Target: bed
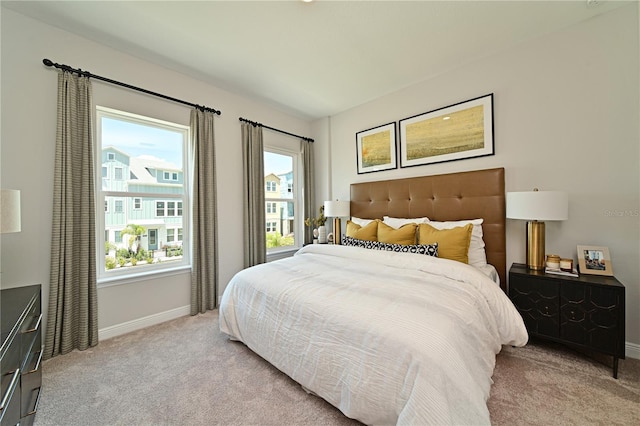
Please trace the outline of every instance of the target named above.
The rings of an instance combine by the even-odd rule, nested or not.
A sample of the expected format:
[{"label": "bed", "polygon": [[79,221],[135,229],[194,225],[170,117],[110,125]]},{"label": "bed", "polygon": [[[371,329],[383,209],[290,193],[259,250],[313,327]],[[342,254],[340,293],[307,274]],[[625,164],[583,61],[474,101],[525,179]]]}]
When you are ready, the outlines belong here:
[{"label": "bed", "polygon": [[527,343],[527,335],[522,319],[505,294],[505,232],[504,168],[478,171],[356,184],[351,185],[351,215],[363,219],[428,217],[432,221],[453,221],[481,218],[486,261],[492,265],[494,275],[471,265],[441,257],[339,245],[307,245],[290,258],[248,268],[236,274],[225,289],[220,306],[220,329],[234,340],[238,340],[303,386],[305,390],[323,398],[350,417],[367,424],[490,424],[487,405],[496,355],[503,345],[521,346]]}]

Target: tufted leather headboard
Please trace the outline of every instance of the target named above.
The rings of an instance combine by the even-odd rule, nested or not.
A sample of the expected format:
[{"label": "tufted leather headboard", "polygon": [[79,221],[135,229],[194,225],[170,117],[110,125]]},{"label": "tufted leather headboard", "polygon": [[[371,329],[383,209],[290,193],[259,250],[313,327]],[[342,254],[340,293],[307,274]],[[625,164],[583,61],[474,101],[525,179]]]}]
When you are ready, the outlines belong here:
[{"label": "tufted leather headboard", "polygon": [[505,226],[506,216],[504,168],[491,169],[438,175],[351,184],[350,193],[351,216],[372,219],[386,216],[407,218],[424,217],[437,221],[445,221],[483,218],[483,235],[488,263],[492,264],[498,272],[502,289],[506,291],[506,247]]}]

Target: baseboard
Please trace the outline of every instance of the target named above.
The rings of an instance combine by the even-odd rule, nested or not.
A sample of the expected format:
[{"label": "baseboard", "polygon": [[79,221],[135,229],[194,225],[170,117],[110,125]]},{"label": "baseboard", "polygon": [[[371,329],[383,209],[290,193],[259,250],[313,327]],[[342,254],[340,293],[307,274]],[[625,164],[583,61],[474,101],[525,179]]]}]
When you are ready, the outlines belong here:
[{"label": "baseboard", "polygon": [[625,349],[625,356],[629,358],[640,359],[640,345],[628,342],[626,342]]},{"label": "baseboard", "polygon": [[101,329],[98,330],[99,341],[125,334],[134,331],[184,316],[190,315],[190,305],[177,308],[130,321]]}]

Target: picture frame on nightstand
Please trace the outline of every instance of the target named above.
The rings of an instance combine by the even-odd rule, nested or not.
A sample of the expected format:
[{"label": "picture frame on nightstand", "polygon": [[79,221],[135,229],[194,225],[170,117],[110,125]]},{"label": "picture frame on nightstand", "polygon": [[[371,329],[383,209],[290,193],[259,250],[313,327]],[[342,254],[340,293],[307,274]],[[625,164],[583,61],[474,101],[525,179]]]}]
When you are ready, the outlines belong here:
[{"label": "picture frame on nightstand", "polygon": [[601,246],[577,245],[577,255],[580,274],[586,274],[608,276],[613,276],[613,269],[610,255],[607,247]]}]

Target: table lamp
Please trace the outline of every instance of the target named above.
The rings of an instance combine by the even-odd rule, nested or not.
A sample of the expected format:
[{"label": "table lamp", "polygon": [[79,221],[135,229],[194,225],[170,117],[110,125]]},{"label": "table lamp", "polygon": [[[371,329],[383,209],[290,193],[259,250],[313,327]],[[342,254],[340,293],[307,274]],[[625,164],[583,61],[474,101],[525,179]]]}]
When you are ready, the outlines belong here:
[{"label": "table lamp", "polygon": [[506,217],[512,219],[527,220],[526,237],[526,263],[528,269],[537,270],[545,270],[545,221],[558,221],[568,219],[568,193],[557,191],[539,191],[536,187],[533,191],[521,192],[507,192],[506,197]]},{"label": "table lamp", "polygon": [[350,201],[337,201],[324,201],[324,215],[327,217],[333,217],[334,219],[333,232],[334,230],[334,244],[341,244],[341,217],[350,217]]},{"label": "table lamp", "polygon": [[12,190],[2,189],[0,192],[0,234],[21,232],[20,194],[20,190]]}]

